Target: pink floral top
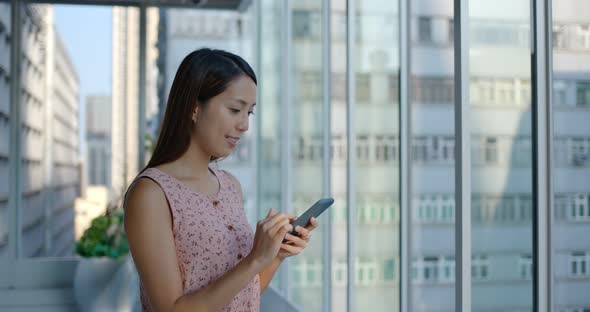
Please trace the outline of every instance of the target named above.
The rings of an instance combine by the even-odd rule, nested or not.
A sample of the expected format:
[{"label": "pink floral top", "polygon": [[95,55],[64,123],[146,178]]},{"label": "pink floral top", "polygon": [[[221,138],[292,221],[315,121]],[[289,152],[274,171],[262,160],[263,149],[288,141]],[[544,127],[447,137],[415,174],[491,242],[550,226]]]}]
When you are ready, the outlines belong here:
[{"label": "pink floral top", "polygon": [[[237,265],[243,258],[249,254],[253,245],[253,232],[247,221],[243,205],[243,199],[237,185],[227,171],[210,169],[217,178],[220,186],[217,194],[211,195],[200,194],[184,183],[156,168],[148,168],[137,179],[144,177],[155,181],[163,190],[167,199],[172,216],[175,248],[182,279],[184,294],[196,291],[208,285],[219,278],[225,273]],[[222,311],[259,311],[260,301],[260,281],[257,274],[227,305],[223,307]],[[142,307],[142,311],[151,311],[148,299],[140,283]]]}]

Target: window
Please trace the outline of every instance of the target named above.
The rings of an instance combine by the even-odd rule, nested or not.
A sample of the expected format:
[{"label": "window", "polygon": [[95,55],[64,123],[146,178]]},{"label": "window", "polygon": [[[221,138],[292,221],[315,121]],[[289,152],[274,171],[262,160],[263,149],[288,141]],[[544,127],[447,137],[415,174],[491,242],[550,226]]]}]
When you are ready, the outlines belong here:
[{"label": "window", "polygon": [[419,136],[421,137],[415,137],[413,141],[413,155],[412,157],[414,161],[419,162],[426,163],[428,159],[427,156],[427,137],[423,136]]},{"label": "window", "polygon": [[475,281],[479,281],[488,280],[489,278],[489,262],[487,258],[487,256],[481,255],[479,256],[473,256],[472,259],[472,279]]},{"label": "window", "polygon": [[583,107],[590,107],[590,82],[577,82],[576,85],[576,106]]},{"label": "window", "polygon": [[371,99],[370,100],[371,82],[370,77],[368,73],[357,73],[355,78],[356,82],[356,100],[360,102],[361,103],[369,103]]},{"label": "window", "polygon": [[570,257],[570,275],[573,277],[581,277],[590,276],[590,268],[588,267],[590,264],[590,253],[578,252],[573,252]]},{"label": "window", "polygon": [[553,28],[552,35],[553,47],[559,49],[564,49],[567,47],[566,40],[565,26],[563,25],[554,25]]},{"label": "window", "polygon": [[333,275],[332,273],[334,287],[335,286],[345,286],[347,282],[347,264],[345,259],[338,259],[333,265]]},{"label": "window", "polygon": [[428,44],[433,43],[432,32],[432,18],[430,17],[418,17],[418,42]]},{"label": "window", "polygon": [[395,281],[396,272],[395,261],[394,259],[385,259],[383,263],[383,280],[386,282],[391,282]]},{"label": "window", "polygon": [[580,221],[586,221],[590,220],[590,194],[579,193],[577,194],[573,194],[573,199],[571,203],[571,207],[569,216],[571,220]]},{"label": "window", "polygon": [[399,201],[394,198],[387,198],[383,204],[383,217],[382,219],[383,223],[388,224],[396,223],[398,221],[397,218],[398,202]]},{"label": "window", "polygon": [[455,281],[455,258],[451,256],[446,256],[448,257],[441,258],[440,265],[440,270],[441,274],[440,278],[441,282],[449,282],[451,283]]},{"label": "window", "polygon": [[567,104],[566,96],[567,94],[567,86],[566,81],[562,80],[554,80],[553,87],[553,101],[554,105],[559,106],[566,106]]},{"label": "window", "polygon": [[423,280],[427,282],[436,282],[438,279],[438,257],[426,257],[423,262],[422,275]]},{"label": "window", "polygon": [[515,86],[513,81],[509,80],[497,80],[496,83],[496,88],[498,104],[503,106],[510,105],[515,102]]},{"label": "window", "polygon": [[355,278],[356,276],[356,285],[367,286],[375,285],[378,277],[377,272],[377,262],[373,260],[362,259],[357,262]]},{"label": "window", "polygon": [[452,79],[443,77],[421,77],[419,78],[414,78],[411,83],[412,87],[412,101],[418,104],[452,104],[454,100],[454,82]]},{"label": "window", "polygon": [[521,255],[519,259],[518,266],[519,264],[519,275],[520,279],[527,280],[531,280],[533,275],[532,264],[532,257],[529,253],[525,255]]},{"label": "window", "polygon": [[576,40],[580,46],[580,49],[590,49],[590,25],[588,24],[585,24],[581,25],[576,25],[575,29],[577,40]]},{"label": "window", "polygon": [[484,162],[487,164],[497,164],[498,162],[498,145],[497,138],[493,137],[487,137],[485,141]]},{"label": "window", "polygon": [[[345,207],[342,205],[335,205],[331,208],[331,213],[333,222],[336,224],[343,224],[347,222],[347,218],[346,211]],[[345,202],[345,198],[335,198],[335,202]]]},{"label": "window", "polygon": [[341,135],[334,135],[332,138],[332,144],[331,148],[332,160],[335,162],[344,162],[346,159],[346,143],[344,139]]},{"label": "window", "polygon": [[370,159],[369,150],[370,152],[370,147],[369,137],[366,135],[359,135],[357,138],[357,142],[356,146],[357,152],[357,157],[359,161],[364,162],[368,162]]},{"label": "window", "polygon": [[411,277],[413,282],[443,283],[449,283],[455,281],[455,258],[452,256],[428,256],[426,257],[413,259],[411,266]]},{"label": "window", "polygon": [[453,223],[455,216],[455,206],[454,197],[450,194],[422,194],[415,198],[413,202],[415,203],[414,216],[414,221],[422,223]]},{"label": "window", "polygon": [[445,222],[453,223],[455,218],[455,202],[454,198],[450,195],[443,195],[441,204],[442,204],[440,216],[441,216],[440,221]]},{"label": "window", "polygon": [[529,138],[525,138],[519,137],[514,140],[513,149],[514,159],[513,164],[517,166],[529,166],[532,162],[531,155],[531,141]]},{"label": "window", "polygon": [[454,148],[455,144],[454,137],[443,137],[441,140],[440,149],[442,154],[440,158],[443,162],[451,164],[454,162]]},{"label": "window", "polygon": [[518,195],[518,200],[517,204],[519,208],[519,220],[526,222],[532,220],[532,196],[529,194],[522,194]]},{"label": "window", "polygon": [[578,167],[585,166],[590,164],[590,138],[585,138],[575,137],[570,139],[570,152],[572,165]]},{"label": "window", "polygon": [[375,138],[375,160],[383,162],[393,161],[397,161],[398,157],[398,138],[394,135],[390,135],[386,136],[382,135],[376,135]]}]

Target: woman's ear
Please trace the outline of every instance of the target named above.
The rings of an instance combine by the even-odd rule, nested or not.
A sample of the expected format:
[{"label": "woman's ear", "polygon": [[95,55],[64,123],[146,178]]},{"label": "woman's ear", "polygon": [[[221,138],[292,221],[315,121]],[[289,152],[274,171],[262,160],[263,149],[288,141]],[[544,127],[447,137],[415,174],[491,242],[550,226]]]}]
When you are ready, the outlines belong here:
[{"label": "woman's ear", "polygon": [[195,123],[196,123],[197,120],[199,107],[197,106],[194,111],[191,118],[194,124]]}]

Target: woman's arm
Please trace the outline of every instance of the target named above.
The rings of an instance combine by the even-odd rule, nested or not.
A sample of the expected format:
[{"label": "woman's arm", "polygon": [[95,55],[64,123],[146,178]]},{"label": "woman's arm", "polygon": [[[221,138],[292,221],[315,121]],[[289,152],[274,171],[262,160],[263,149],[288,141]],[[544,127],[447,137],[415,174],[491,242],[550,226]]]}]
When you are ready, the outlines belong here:
[{"label": "woman's arm", "polygon": [[164,193],[156,183],[147,179],[140,179],[129,192],[125,209],[125,225],[131,252],[143,286],[150,301],[152,308],[156,311],[217,311],[230,302],[233,297],[248,284],[250,280],[271,262],[277,254],[283,237],[290,227],[288,218],[284,215],[265,219],[258,224],[256,235],[255,247],[250,254],[235,267],[213,283],[195,292],[183,295],[182,281],[176,255],[172,229],[172,220]]},{"label": "woman's arm", "polygon": [[[303,238],[289,234],[286,234],[285,239],[289,242],[282,243],[280,251],[272,262],[268,266],[264,267],[260,273],[261,291],[262,292],[267,288],[281,263],[288,257],[291,257],[300,254],[306,247],[310,237],[311,237],[310,232],[314,230],[318,225],[317,218],[312,217],[308,226],[304,228],[299,226],[295,229]],[[291,224],[296,219],[289,215]],[[274,211],[271,209],[269,216],[274,215]]]},{"label": "woman's arm", "polygon": [[273,277],[283,260],[284,259],[278,258],[280,257],[275,257],[275,259],[268,265],[261,270],[259,274],[260,278],[260,283],[261,293],[264,292],[270,283]]}]

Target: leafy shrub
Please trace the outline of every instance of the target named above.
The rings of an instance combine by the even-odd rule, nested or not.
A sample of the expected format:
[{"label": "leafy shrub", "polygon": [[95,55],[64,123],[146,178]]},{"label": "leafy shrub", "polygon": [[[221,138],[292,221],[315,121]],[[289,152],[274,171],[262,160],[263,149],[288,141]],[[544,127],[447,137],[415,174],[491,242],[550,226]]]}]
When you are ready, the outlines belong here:
[{"label": "leafy shrub", "polygon": [[76,253],[83,257],[102,257],[117,258],[126,255],[129,251],[128,242],[124,230],[124,225],[123,220],[124,216],[123,211],[118,210],[114,211],[107,210],[107,214],[99,216],[92,220],[90,227],[84,231],[82,236],[76,245]]}]

